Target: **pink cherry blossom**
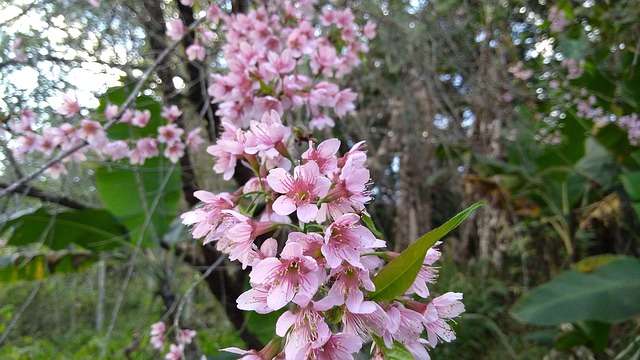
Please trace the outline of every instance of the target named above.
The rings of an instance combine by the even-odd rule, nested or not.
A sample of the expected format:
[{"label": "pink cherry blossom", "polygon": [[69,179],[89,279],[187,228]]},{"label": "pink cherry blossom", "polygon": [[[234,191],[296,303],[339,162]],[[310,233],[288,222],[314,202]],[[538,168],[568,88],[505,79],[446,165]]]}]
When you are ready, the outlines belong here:
[{"label": "pink cherry blossom", "polygon": [[338,139],[333,138],[324,141],[318,145],[316,150],[312,141],[309,142],[309,148],[301,155],[302,159],[309,161],[314,161],[316,162],[321,173],[327,175],[333,172],[337,167],[337,159],[336,155],[341,143]]},{"label": "pink cherry blossom", "polygon": [[322,235],[317,233],[308,233],[308,234],[297,232],[293,232],[288,235],[287,243],[291,242],[295,242],[301,244],[303,248],[303,254],[311,257],[315,259],[319,267],[324,266],[326,262],[321,252],[321,248],[324,243],[324,239]]},{"label": "pink cherry blossom", "polygon": [[126,109],[122,114],[119,119],[118,121],[121,123],[130,123],[133,117],[134,113],[131,109]]},{"label": "pink cherry blossom", "polygon": [[368,169],[360,165],[359,159],[351,157],[344,165],[333,188],[328,193],[326,202],[322,204],[318,219],[323,221],[329,218],[335,219],[344,214],[363,211],[366,205],[371,199],[370,193],[367,187],[370,180],[370,174]]},{"label": "pink cherry blossom", "polygon": [[313,73],[316,74],[322,73],[326,75],[331,75],[331,70],[339,65],[340,61],[337,56],[336,49],[332,46],[320,46],[316,51],[311,58],[310,66]]},{"label": "pink cherry blossom", "polygon": [[281,54],[277,54],[273,52],[269,52],[268,57],[268,62],[265,63],[264,68],[268,71],[274,75],[278,76],[283,75],[290,73],[294,70],[296,66],[296,62],[293,58],[290,49],[285,49]]},{"label": "pink cherry blossom", "polygon": [[281,215],[287,215],[296,211],[299,220],[306,223],[314,220],[317,214],[318,210],[316,203],[319,199],[325,197],[331,185],[330,180],[324,176],[320,174],[318,166],[314,161],[310,161],[305,164],[295,167],[293,177],[288,172],[281,168],[277,168],[270,171],[267,177],[267,181],[272,189],[278,193],[283,194],[275,200],[273,207],[274,211]]},{"label": "pink cherry blossom", "polygon": [[109,104],[105,107],[104,114],[105,119],[110,120],[112,120],[118,112],[119,108],[117,105],[113,104]]},{"label": "pink cherry blossom", "polygon": [[[382,307],[377,302],[371,302],[375,309],[373,312],[367,313],[353,313],[346,309],[345,310],[342,318],[343,332],[359,336],[364,341],[371,339],[370,334],[383,334],[388,330],[392,333],[397,330],[397,322],[393,322],[392,320]],[[389,335],[388,340],[392,345],[391,335]]]},{"label": "pink cherry blossom", "polygon": [[189,61],[194,61],[196,60],[200,61],[204,61],[206,56],[206,52],[204,47],[196,40],[193,44],[189,45],[186,49],[185,52]]},{"label": "pink cherry blossom", "polygon": [[238,260],[242,263],[243,269],[253,264],[253,260],[256,256],[255,253],[257,248],[253,241],[259,236],[268,233],[274,229],[274,224],[270,222],[256,222],[251,218],[232,210],[224,210],[223,213],[230,215],[223,220],[227,221],[225,231],[217,243],[217,249],[228,254],[230,260]]},{"label": "pink cherry blossom", "polygon": [[285,349],[286,359],[305,359],[305,356],[310,349],[317,349],[326,343],[330,338],[332,334],[321,313],[317,311],[311,306],[307,306],[299,309],[294,313],[290,310],[281,315],[276,324],[276,335],[283,337],[287,334],[287,330],[291,329],[288,335],[287,342]]},{"label": "pink cherry blossom", "polygon": [[63,164],[59,162],[55,163],[46,169],[45,172],[47,174],[53,179],[58,179],[61,175],[69,173]]},{"label": "pink cherry blossom", "polygon": [[170,343],[170,348],[169,352],[165,355],[165,360],[181,360],[184,353],[184,345],[182,344],[176,345],[172,343],[171,345]]},{"label": "pink cherry blossom", "polygon": [[458,316],[465,311],[464,304],[460,301],[463,297],[463,293],[448,292],[432,300],[428,305],[427,309],[424,314],[424,320],[427,333],[428,342],[431,347],[436,347],[438,338],[446,342],[451,342],[456,338],[455,333],[449,324],[444,321]]},{"label": "pink cherry blossom", "polygon": [[91,144],[97,144],[106,143],[107,141],[106,133],[104,131],[101,124],[99,122],[86,119],[81,121],[80,127],[77,133],[79,137],[85,140]]},{"label": "pink cherry blossom", "polygon": [[179,335],[179,339],[181,343],[186,345],[191,344],[197,333],[196,331],[189,329],[181,329]]},{"label": "pink cherry blossom", "polygon": [[367,21],[362,31],[365,37],[366,37],[370,40],[374,39],[376,36],[376,26],[375,22]]},{"label": "pink cherry blossom", "polygon": [[184,132],[184,130],[180,128],[175,124],[172,123],[167,125],[158,127],[158,133],[159,135],[157,139],[161,143],[165,143],[170,145],[175,143],[179,141],[181,136]]},{"label": "pink cherry blossom", "polygon": [[311,347],[306,356],[302,358],[298,354],[297,358],[303,359],[332,360],[337,359],[343,360],[354,359],[353,354],[358,352],[362,346],[362,342],[356,335],[343,333],[332,334],[331,336],[322,346],[315,348]]},{"label": "pink cherry blossom", "polygon": [[142,111],[138,110],[135,110],[132,118],[131,119],[131,125],[139,127],[146,127],[148,124],[151,117],[151,115],[150,110],[146,109]]},{"label": "pink cherry blossom", "polygon": [[180,19],[172,19],[171,21],[167,23],[167,28],[168,28],[166,33],[172,40],[176,41],[180,40],[183,35],[187,30],[187,28],[184,24]]},{"label": "pink cherry blossom", "polygon": [[181,142],[178,141],[171,144],[168,144],[164,151],[164,156],[170,160],[174,164],[178,162],[185,154],[184,149],[185,149],[185,145]]},{"label": "pink cherry blossom", "polygon": [[210,192],[200,190],[195,192],[194,196],[203,202],[202,206],[192,211],[187,212],[181,215],[182,221],[184,225],[194,225],[192,236],[197,239],[204,237],[206,238],[203,244],[205,244],[219,238],[218,227],[227,214],[223,212],[235,208],[234,196],[228,193],[224,193],[214,194]]},{"label": "pink cherry blossom", "polygon": [[349,111],[353,111],[355,108],[354,102],[357,98],[357,94],[353,92],[349,89],[344,89],[338,93],[336,97],[336,101],[334,110],[336,114],[341,118],[346,115]]},{"label": "pink cherry blossom", "polygon": [[199,135],[202,129],[201,127],[198,127],[188,132],[185,142],[188,147],[193,151],[197,151],[201,145],[205,143],[204,139]]},{"label": "pink cherry blossom", "polygon": [[161,113],[161,116],[169,121],[170,123],[175,121],[176,119],[182,115],[182,111],[178,108],[178,106],[174,104],[168,107],[163,107],[163,109]]},{"label": "pink cherry blossom", "polygon": [[304,256],[302,246],[297,243],[288,243],[284,248],[279,259],[273,257],[267,258],[261,261],[255,266],[250,274],[250,281],[255,284],[266,286],[269,288],[267,298],[267,305],[273,310],[278,310],[291,301],[299,305],[304,306],[312,299],[318,289],[319,284],[317,276],[315,273],[317,269],[317,264],[315,260],[308,256]]},{"label": "pink cherry blossom", "polygon": [[325,257],[328,265],[332,268],[338,267],[345,261],[358,268],[364,268],[360,260],[360,255],[370,249],[385,246],[384,241],[376,239],[374,235],[365,227],[359,224],[360,218],[357,214],[349,213],[339,218],[326,229],[325,234],[325,243],[321,249],[322,253]]},{"label": "pink cherry blossom", "polygon": [[309,123],[309,129],[312,130],[321,130],[325,128],[333,128],[335,125],[335,121],[331,118],[328,116],[324,114],[316,114],[311,120]]},{"label": "pink cherry blossom", "polygon": [[277,152],[276,146],[279,144],[284,147],[283,143],[286,142],[291,134],[291,129],[283,124],[278,113],[272,109],[270,112],[265,112],[260,122],[252,121],[250,127],[250,131],[253,135],[256,142],[255,146],[245,148],[245,151],[250,154],[254,154],[260,151],[272,150]]},{"label": "pink cherry blossom", "polygon": [[431,266],[440,258],[441,254],[435,247],[439,245],[442,242],[437,242],[433,247],[428,250],[420,270],[414,282],[405,293],[409,295],[415,293],[423,298],[428,298],[430,294],[427,284],[434,284],[438,274],[437,269]]},{"label": "pink cherry blossom", "polygon": [[105,147],[103,151],[107,155],[114,161],[122,159],[129,155],[129,149],[128,144],[122,140],[118,140],[113,142],[109,142]]},{"label": "pink cherry blossom", "polygon": [[334,278],[334,282],[326,296],[315,304],[317,309],[327,310],[335,306],[339,306],[345,304],[348,310],[352,313],[358,314],[363,313],[371,313],[375,311],[376,307],[372,301],[364,301],[364,293],[360,288],[361,286],[368,291],[374,291],[375,287],[369,276],[369,271],[351,266],[332,268],[330,276]]},{"label": "pink cherry blossom", "polygon": [[166,330],[166,325],[161,321],[158,322],[151,325],[151,338],[149,341],[153,347],[159,350],[164,349],[164,341],[165,343],[164,333]]},{"label": "pink cherry blossom", "polygon": [[247,291],[241,294],[236,300],[238,309],[250,311],[254,311],[260,314],[266,314],[274,311],[271,309],[267,303],[267,298],[269,294],[269,287],[265,286],[255,286]]},{"label": "pink cherry blossom", "polygon": [[212,145],[207,148],[207,153],[211,154],[215,159],[215,164],[213,168],[214,172],[224,174],[224,180],[229,180],[233,176],[237,162],[237,159],[244,154],[246,145],[253,145],[253,138],[247,136],[245,132],[238,128],[230,124],[224,124],[225,130],[218,140],[216,144]]},{"label": "pink cherry blossom", "polygon": [[66,118],[69,118],[75,115],[80,113],[80,107],[76,96],[72,96],[69,94],[63,94],[63,102],[62,106],[58,107],[57,110],[58,113]]},{"label": "pink cherry blossom", "polygon": [[25,109],[20,113],[19,120],[11,124],[10,127],[11,131],[17,134],[21,134],[28,131],[32,131],[32,126],[35,120],[36,116],[35,112],[30,109]]}]

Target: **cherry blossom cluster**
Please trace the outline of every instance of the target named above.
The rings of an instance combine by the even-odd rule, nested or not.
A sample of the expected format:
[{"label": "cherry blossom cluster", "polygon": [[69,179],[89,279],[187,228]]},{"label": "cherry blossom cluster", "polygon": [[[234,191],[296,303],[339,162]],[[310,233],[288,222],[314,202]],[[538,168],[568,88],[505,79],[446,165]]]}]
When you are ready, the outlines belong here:
[{"label": "cherry blossom cluster", "polygon": [[[65,151],[85,142],[89,145],[77,151],[62,161],[85,161],[87,152],[92,151],[95,155],[115,161],[125,158],[132,164],[143,164],[146,159],[158,156],[162,148],[164,156],[175,164],[184,155],[186,146],[195,150],[205,141],[199,136],[200,128],[194,129],[187,133],[173,122],[182,114],[176,105],[163,108],[162,115],[167,124],[158,127],[157,136],[123,140],[110,140],[102,122],[85,118],[74,123],[65,122],[58,126],[35,127],[37,113],[29,109],[24,110],[11,122],[7,131],[15,137],[13,153],[17,159],[22,160],[29,154],[41,153],[48,157],[53,156],[56,151]],[[125,109],[117,121],[134,127],[143,128],[149,124],[151,117],[150,110],[137,110]],[[57,108],[57,113],[67,119],[79,116],[81,108],[76,97],[67,94],[63,98],[63,104]],[[45,171],[54,179],[68,172],[62,163],[56,163]],[[111,121],[118,112],[118,106],[112,104],[107,106],[104,112],[104,120]]]},{"label": "cherry blossom cluster", "polygon": [[[341,89],[332,79],[340,78],[349,73],[361,63],[361,56],[368,51],[366,40],[375,37],[375,25],[369,22],[360,30],[350,9],[338,10],[329,5],[323,7],[320,14],[314,9],[312,1],[279,1],[266,2],[245,14],[226,15],[214,5],[208,10],[208,18],[223,29],[225,36],[223,50],[224,61],[229,69],[227,74],[216,74],[212,76],[212,83],[208,90],[213,102],[219,104],[216,113],[226,125],[240,128],[248,126],[250,121],[259,117],[268,110],[275,110],[281,115],[290,110],[302,110],[303,117],[312,119],[308,125],[311,130],[335,126],[335,117],[342,118],[355,107],[356,94],[350,89]],[[181,28],[182,24],[175,26],[171,28]]]},{"label": "cherry blossom cluster", "polygon": [[[251,287],[237,299],[238,308],[264,314],[289,307],[277,322],[276,334],[284,339],[284,350],[273,344],[259,351],[229,348],[228,351],[243,354],[245,359],[270,359],[281,353],[287,359],[350,359],[373,334],[384,340],[385,346],[392,348],[395,341],[401,343],[418,359],[429,358],[426,346],[435,347],[439,340],[450,342],[456,337],[446,321],[465,311],[459,293],[447,293],[428,302],[416,300],[428,298],[430,294],[427,284],[435,282],[437,271],[432,265],[441,255],[436,248],[429,250],[417,279],[404,296],[389,302],[373,302],[366,297],[375,290],[372,278],[385,262],[399,255],[382,250],[386,242],[377,238],[362,222],[365,206],[372,198],[369,190],[370,174],[365,165],[367,157],[363,143],[356,143],[344,155],[339,156],[340,140],[331,138],[317,144],[312,141],[296,160],[288,149],[296,145],[289,127],[284,126],[276,110],[270,110],[258,121],[252,119],[248,130],[236,129],[210,148],[217,161],[216,166],[224,167],[225,177],[230,178],[237,164],[243,164],[253,170],[255,177],[235,192],[215,194],[199,190],[194,195],[203,202],[201,206],[182,215],[183,223],[192,226],[194,238],[203,238],[203,244],[215,244],[217,250],[240,262],[244,268],[251,267],[250,278]],[[426,332],[426,340],[420,336]]]},{"label": "cherry blossom cluster", "polygon": [[[185,347],[190,344],[191,344],[196,335],[196,331],[188,329],[180,329],[177,338],[177,343],[170,343],[168,352],[165,355],[165,360],[178,360],[183,359]],[[165,351],[166,341],[166,326],[164,322],[158,322],[151,325],[150,336],[151,334],[150,341],[151,345],[157,350],[161,352]]]}]

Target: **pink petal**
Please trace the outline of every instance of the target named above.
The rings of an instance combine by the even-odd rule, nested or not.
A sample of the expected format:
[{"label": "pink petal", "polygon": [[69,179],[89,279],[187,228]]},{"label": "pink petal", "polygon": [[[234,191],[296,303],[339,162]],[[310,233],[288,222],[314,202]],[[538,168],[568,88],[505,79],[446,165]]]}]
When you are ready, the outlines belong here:
[{"label": "pink petal", "polygon": [[280,215],[288,215],[292,213],[292,212],[296,210],[296,206],[292,199],[285,195],[280,195],[274,202],[272,207],[275,212]]},{"label": "pink petal", "polygon": [[292,311],[287,311],[281,315],[277,321],[276,326],[276,334],[279,336],[283,337],[285,336],[288,329],[295,323],[296,319],[297,316],[292,313],[290,312]]},{"label": "pink petal", "polygon": [[[298,218],[301,222],[306,223],[315,220],[318,210],[317,206],[314,204],[306,204],[299,207],[298,206],[297,213]],[[275,202],[274,204],[274,211],[275,209]]]},{"label": "pink petal", "polygon": [[250,274],[250,282],[257,284],[263,284],[268,276],[273,272],[281,265],[281,261],[276,258],[267,258],[262,260],[254,267]]},{"label": "pink petal", "polygon": [[270,187],[275,191],[282,194],[285,194],[291,190],[291,184],[293,180],[292,176],[285,170],[281,168],[276,168],[271,170],[267,176],[267,181]]}]

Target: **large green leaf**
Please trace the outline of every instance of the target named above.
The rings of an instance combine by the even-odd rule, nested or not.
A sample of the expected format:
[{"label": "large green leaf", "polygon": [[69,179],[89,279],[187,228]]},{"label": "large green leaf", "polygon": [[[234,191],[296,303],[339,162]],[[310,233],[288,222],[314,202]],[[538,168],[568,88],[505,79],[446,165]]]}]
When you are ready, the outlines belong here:
[{"label": "large green leaf", "polygon": [[523,322],[541,326],[575,322],[586,320],[594,320],[609,323],[613,323],[626,320],[640,314],[640,302],[636,295],[640,293],[640,260],[633,258],[623,258],[601,266],[589,273],[585,273],[574,270],[569,270],[548,282],[530,291],[518,300],[511,310],[513,316]]},{"label": "large green leaf", "polygon": [[73,251],[62,251],[58,252],[50,252],[42,254],[28,254],[16,253],[9,255],[0,255],[0,282],[13,282],[23,280],[39,280],[55,273],[71,273],[80,271],[88,268],[98,261],[98,257],[92,253]]},{"label": "large green leaf", "polygon": [[373,282],[376,288],[375,292],[369,295],[370,299],[376,301],[387,301],[403,294],[413,283],[422,265],[428,250],[439,240],[455,228],[476,209],[486,203],[480,202],[471,206],[458,214],[444,224],[419,238],[397,257],[391,261],[374,277]]},{"label": "large green leaf", "polygon": [[3,233],[12,228],[12,231],[7,243],[14,246],[23,246],[35,243],[41,243],[54,250],[61,250],[73,243],[95,252],[109,250],[127,244],[127,231],[109,211],[102,209],[89,209],[51,214],[45,209],[39,209],[34,212],[20,216],[7,222],[5,226],[1,231]]},{"label": "large green leaf", "polygon": [[143,239],[143,246],[152,246],[156,237],[161,238],[168,230],[172,221],[178,214],[181,191],[180,173],[178,167],[171,164],[164,158],[158,157],[147,160],[143,166],[119,167],[102,167],[96,170],[96,182],[99,196],[105,207],[115,214],[131,233],[131,238],[137,241],[141,235],[140,231],[144,230]]}]

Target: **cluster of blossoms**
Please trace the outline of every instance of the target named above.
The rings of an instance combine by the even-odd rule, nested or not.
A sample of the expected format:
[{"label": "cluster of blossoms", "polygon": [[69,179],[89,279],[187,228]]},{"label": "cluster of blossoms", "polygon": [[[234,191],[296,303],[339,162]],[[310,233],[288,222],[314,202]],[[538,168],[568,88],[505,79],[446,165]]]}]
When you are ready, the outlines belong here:
[{"label": "cluster of blossoms", "polygon": [[[196,335],[196,331],[188,329],[181,329],[177,337],[177,343],[170,343],[169,349],[165,356],[165,360],[179,360],[183,358],[184,354],[185,346],[191,344]],[[164,322],[158,322],[151,325],[150,336],[151,334],[150,341],[151,345],[158,351],[163,352],[166,344],[166,326]]]},{"label": "cluster of blossoms", "polygon": [[[199,136],[200,128],[194,129],[187,133],[173,122],[182,114],[176,105],[163,109],[161,116],[166,120],[166,125],[157,127],[157,136],[126,140],[110,140],[101,122],[89,119],[83,119],[73,124],[66,122],[58,126],[35,128],[36,113],[29,109],[23,110],[15,121],[10,124],[7,131],[16,136],[14,144],[13,153],[16,158],[21,160],[31,153],[41,153],[47,156],[51,156],[57,151],[65,151],[85,142],[89,145],[77,151],[63,160],[80,162],[86,160],[86,152],[91,151],[98,156],[116,161],[127,157],[131,164],[143,164],[146,159],[156,157],[164,147],[163,155],[175,164],[184,155],[186,146],[195,150],[205,141]],[[136,110],[126,109],[117,120],[121,123],[126,123],[133,127],[144,128],[149,124],[151,117],[150,110]],[[81,108],[76,98],[69,95],[65,95],[61,106],[57,108],[57,113],[65,118],[72,118],[80,114]],[[53,178],[57,178],[62,174],[66,174],[66,169],[62,163],[56,163],[45,171]],[[118,107],[112,104],[107,106],[104,112],[104,120],[111,121],[118,112]]]},{"label": "cluster of blossoms", "polygon": [[220,21],[225,34],[224,59],[230,71],[225,75],[215,74],[209,92],[214,103],[219,103],[217,113],[227,125],[239,128],[248,126],[251,120],[260,117],[265,111],[276,110],[281,116],[284,112],[300,109],[305,110],[304,118],[310,118],[309,128],[315,129],[335,126],[334,116],[341,118],[355,107],[356,94],[349,89],[342,89],[329,78],[341,78],[361,63],[360,56],[368,51],[365,40],[375,37],[375,25],[369,23],[361,29],[355,24],[355,18],[350,9],[338,10],[328,5],[323,8],[317,23],[313,23],[316,12],[311,1],[274,1],[251,10],[246,14],[225,15],[214,6],[209,11],[211,20]]},{"label": "cluster of blossoms", "polygon": [[[277,322],[276,333],[285,343],[283,355],[288,359],[350,359],[373,334],[384,340],[385,346],[392,348],[395,341],[401,343],[418,359],[430,358],[425,346],[435,347],[439,339],[447,342],[456,338],[446,320],[460,315],[464,310],[460,293],[447,293],[428,302],[416,301],[411,295],[423,298],[431,296],[426,284],[435,282],[437,271],[432,265],[441,255],[435,247],[428,251],[421,270],[414,283],[403,296],[389,302],[377,302],[366,299],[376,289],[371,279],[384,264],[383,259],[390,260],[399,254],[380,251],[386,244],[360,222],[365,206],[371,199],[367,186],[370,179],[362,143],[356,144],[342,156],[338,156],[340,140],[328,139],[316,145],[312,141],[296,162],[292,162],[287,149],[288,129],[281,122],[277,112],[272,111],[263,115],[261,122],[253,121],[248,131],[238,130],[235,144],[245,164],[254,170],[255,177],[235,192],[215,194],[204,191],[194,193],[204,205],[182,215],[183,223],[193,226],[193,237],[204,238],[204,243],[215,243],[217,249],[247,267],[251,267],[250,280],[251,288],[237,299],[238,308],[265,314],[290,306]],[[271,345],[260,351],[231,348],[226,350],[244,355],[245,359],[271,359],[281,352],[280,347]],[[277,231],[283,241],[282,251],[278,254],[278,240],[268,236]],[[426,331],[426,340],[420,337]]]}]

